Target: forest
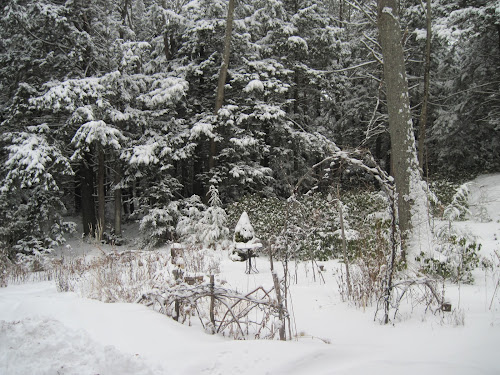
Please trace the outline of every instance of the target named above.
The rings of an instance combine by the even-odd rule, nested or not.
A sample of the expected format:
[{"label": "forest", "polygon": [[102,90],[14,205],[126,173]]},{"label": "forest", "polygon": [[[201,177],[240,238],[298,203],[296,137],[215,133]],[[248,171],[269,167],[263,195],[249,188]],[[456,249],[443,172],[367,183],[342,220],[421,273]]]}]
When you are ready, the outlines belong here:
[{"label": "forest", "polygon": [[500,0],[0,0],[0,372],[16,374],[93,373],[120,374],[266,373],[385,374],[496,374],[500,296]]},{"label": "forest", "polygon": [[[0,23],[0,95],[1,133],[0,242],[10,257],[19,252],[45,251],[63,242],[65,233],[75,226],[63,218],[69,214],[81,216],[84,234],[120,237],[122,221],[138,220],[153,244],[182,238],[176,224],[194,209],[202,217],[214,191],[224,208],[249,196],[280,200],[309,192],[327,194],[338,187],[343,191],[380,188],[375,180],[355,166],[347,167],[337,159],[323,163],[339,149],[354,153],[391,175],[393,165],[388,119],[388,97],[384,79],[382,51],[377,26],[377,3],[369,1],[233,1],[230,13],[227,1],[155,1],[141,0],[43,1],[3,1]],[[400,1],[399,6],[401,34],[414,136],[417,141],[419,164],[424,179],[459,179],[499,168],[499,93],[500,25],[498,1],[433,1]]]}]

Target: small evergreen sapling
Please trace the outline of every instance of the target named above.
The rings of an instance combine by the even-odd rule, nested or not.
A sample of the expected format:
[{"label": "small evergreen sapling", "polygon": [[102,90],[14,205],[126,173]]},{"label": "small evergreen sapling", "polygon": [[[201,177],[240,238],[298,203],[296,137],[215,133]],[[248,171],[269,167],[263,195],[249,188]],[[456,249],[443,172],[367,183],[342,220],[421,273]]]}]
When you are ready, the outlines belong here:
[{"label": "small evergreen sapling", "polygon": [[262,245],[257,237],[255,237],[255,232],[247,213],[244,211],[241,215],[239,220],[235,228],[235,232],[233,237],[235,248],[230,258],[234,261],[245,261],[249,257],[255,256],[255,250],[263,246]]},{"label": "small evergreen sapling", "polygon": [[234,243],[247,243],[253,239],[255,235],[254,229],[250,222],[250,220],[247,213],[244,211],[241,216],[235,228],[234,239]]}]

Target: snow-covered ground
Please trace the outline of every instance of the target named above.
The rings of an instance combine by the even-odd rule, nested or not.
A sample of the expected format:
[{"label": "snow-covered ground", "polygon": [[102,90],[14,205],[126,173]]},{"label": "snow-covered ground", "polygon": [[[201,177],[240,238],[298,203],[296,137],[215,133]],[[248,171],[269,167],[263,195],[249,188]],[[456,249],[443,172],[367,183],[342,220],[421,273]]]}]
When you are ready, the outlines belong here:
[{"label": "snow-covered ground", "polygon": [[[52,281],[10,286],[0,289],[0,374],[99,374],[103,375],[136,374],[426,374],[451,374],[455,375],[500,374],[500,290],[496,295],[490,310],[496,279],[479,268],[475,273],[475,285],[447,285],[446,294],[455,312],[437,315],[417,309],[411,314],[405,311],[395,325],[384,326],[374,319],[374,306],[358,309],[341,302],[334,272],[337,268],[336,262],[325,262],[325,282],[313,280],[312,271],[302,264],[298,268],[298,283],[292,285],[291,294],[296,329],[299,334],[298,340],[285,342],[260,340],[235,341],[206,333],[197,326],[182,325],[142,305],[117,303],[109,304],[79,297],[76,293],[58,293]],[[481,253],[488,258],[495,249],[500,250],[500,175],[479,176],[471,186],[472,219],[458,224],[476,234],[482,245]],[[243,263],[234,263],[225,258],[221,265],[221,277],[240,290],[251,289],[259,285],[272,286],[271,274],[263,258],[258,260],[259,274],[245,275]]]}]

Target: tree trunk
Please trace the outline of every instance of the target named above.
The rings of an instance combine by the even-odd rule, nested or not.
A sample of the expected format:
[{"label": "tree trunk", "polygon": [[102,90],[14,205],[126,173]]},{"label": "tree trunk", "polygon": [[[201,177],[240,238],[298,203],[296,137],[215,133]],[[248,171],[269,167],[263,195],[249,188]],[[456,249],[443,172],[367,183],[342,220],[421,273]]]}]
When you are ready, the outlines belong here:
[{"label": "tree trunk", "polygon": [[165,31],[163,36],[164,44],[164,52],[166,60],[169,61],[171,58],[170,49],[169,36],[167,31]]},{"label": "tree trunk", "polygon": [[424,73],[424,87],[422,107],[419,124],[419,137],[418,141],[419,163],[420,168],[423,172],[425,170],[426,150],[425,142],[428,112],[429,86],[430,86],[430,64],[431,42],[432,35],[431,20],[431,0],[427,0],[426,5],[426,21],[427,35],[425,52]]},{"label": "tree trunk", "polygon": [[347,244],[346,240],[344,223],[343,218],[343,205],[340,199],[340,194],[339,189],[337,186],[338,205],[340,221],[341,232],[342,242],[343,255],[344,259],[346,274],[346,280],[347,286],[348,298],[349,300],[352,296],[351,284],[350,277],[349,260],[347,252]]},{"label": "tree trunk", "polygon": [[105,159],[104,152],[100,144],[98,147],[98,208],[98,241],[102,240],[102,234],[104,230],[105,222],[105,163],[104,165]]},{"label": "tree trunk", "polygon": [[401,31],[398,16],[398,0],[378,0],[378,27],[384,63],[384,76],[386,85],[390,135],[391,141],[391,156],[395,183],[398,195],[398,218],[403,239],[406,239],[411,228],[411,210],[413,202],[410,197],[411,188],[416,178],[420,179],[416,154],[415,138],[413,133],[407,80],[405,70],[404,56],[401,41]]},{"label": "tree trunk", "polygon": [[94,183],[93,172],[91,166],[91,158],[90,154],[86,153],[80,167],[81,191],[81,203],[83,230],[84,236],[92,235],[93,237],[96,226],[95,204],[93,194]]},{"label": "tree trunk", "polygon": [[117,162],[114,177],[114,182],[115,186],[114,193],[114,202],[115,216],[114,214],[115,219],[114,221],[115,235],[119,237],[122,235],[121,223],[122,209],[122,192],[121,188],[115,188],[121,181],[121,166],[119,162]]},{"label": "tree trunk", "polygon": [[[220,108],[222,107],[224,99],[224,89],[226,81],[230,55],[231,45],[231,37],[233,25],[235,3],[234,0],[229,0],[227,16],[226,28],[224,46],[223,59],[222,64],[220,68],[216,100],[214,113],[217,114]],[[211,170],[215,165],[216,144],[214,138],[210,138],[209,165],[209,170]]]}]

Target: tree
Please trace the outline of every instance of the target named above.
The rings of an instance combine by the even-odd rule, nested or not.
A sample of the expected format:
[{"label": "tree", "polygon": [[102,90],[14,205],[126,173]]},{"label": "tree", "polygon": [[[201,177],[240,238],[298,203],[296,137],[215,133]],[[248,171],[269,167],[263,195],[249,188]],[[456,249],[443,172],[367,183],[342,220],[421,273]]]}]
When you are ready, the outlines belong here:
[{"label": "tree", "polygon": [[419,136],[418,141],[419,165],[422,171],[426,171],[428,174],[426,163],[427,153],[425,152],[426,144],[425,145],[426,137],[426,133],[428,118],[428,109],[430,90],[430,75],[431,53],[432,27],[431,0],[426,0],[426,41],[424,59],[424,87],[421,112],[419,122]]},{"label": "tree", "polygon": [[3,133],[0,139],[0,143],[6,143],[7,156],[2,161],[0,172],[2,182],[0,186],[0,241],[6,246],[12,258],[18,251],[27,254],[35,254],[49,251],[55,246],[62,244],[64,240],[63,234],[72,228],[70,223],[63,222],[62,214],[65,210],[61,186],[65,177],[73,174],[68,158],[61,152],[63,148],[61,143],[51,137],[49,127],[44,125],[28,127],[27,131]]},{"label": "tree", "polygon": [[[394,0],[378,0],[378,14],[377,21],[384,63],[384,80],[385,80],[391,142],[391,154],[392,168],[398,196],[397,200],[399,225],[404,239],[409,239],[410,231],[418,229],[413,224],[425,224],[427,217],[426,212],[425,195],[422,189],[422,183],[419,171],[410,105],[408,86],[405,69],[405,62],[401,38],[401,32],[398,13],[398,2]],[[416,208],[420,218],[414,218]]]},{"label": "tree", "polygon": [[[224,46],[223,59],[220,69],[217,90],[215,106],[215,116],[218,112],[222,106],[224,101],[224,89],[225,87],[229,62],[231,46],[231,37],[233,25],[234,15],[234,9],[235,5],[234,0],[229,0],[226,25],[226,30],[224,42]],[[210,140],[209,170],[214,167],[214,159],[216,152],[216,144],[213,136]]]},{"label": "tree", "polygon": [[433,61],[438,62],[433,67],[432,101],[438,104],[430,114],[434,120],[428,130],[429,165],[435,170],[452,174],[466,174],[497,170],[500,165],[498,155],[500,151],[500,141],[498,135],[498,129],[500,125],[500,94],[498,87],[500,80],[500,72],[498,68],[500,59],[500,20],[498,14],[498,4],[494,1],[475,1],[461,2],[442,0],[434,4],[433,13]]}]

